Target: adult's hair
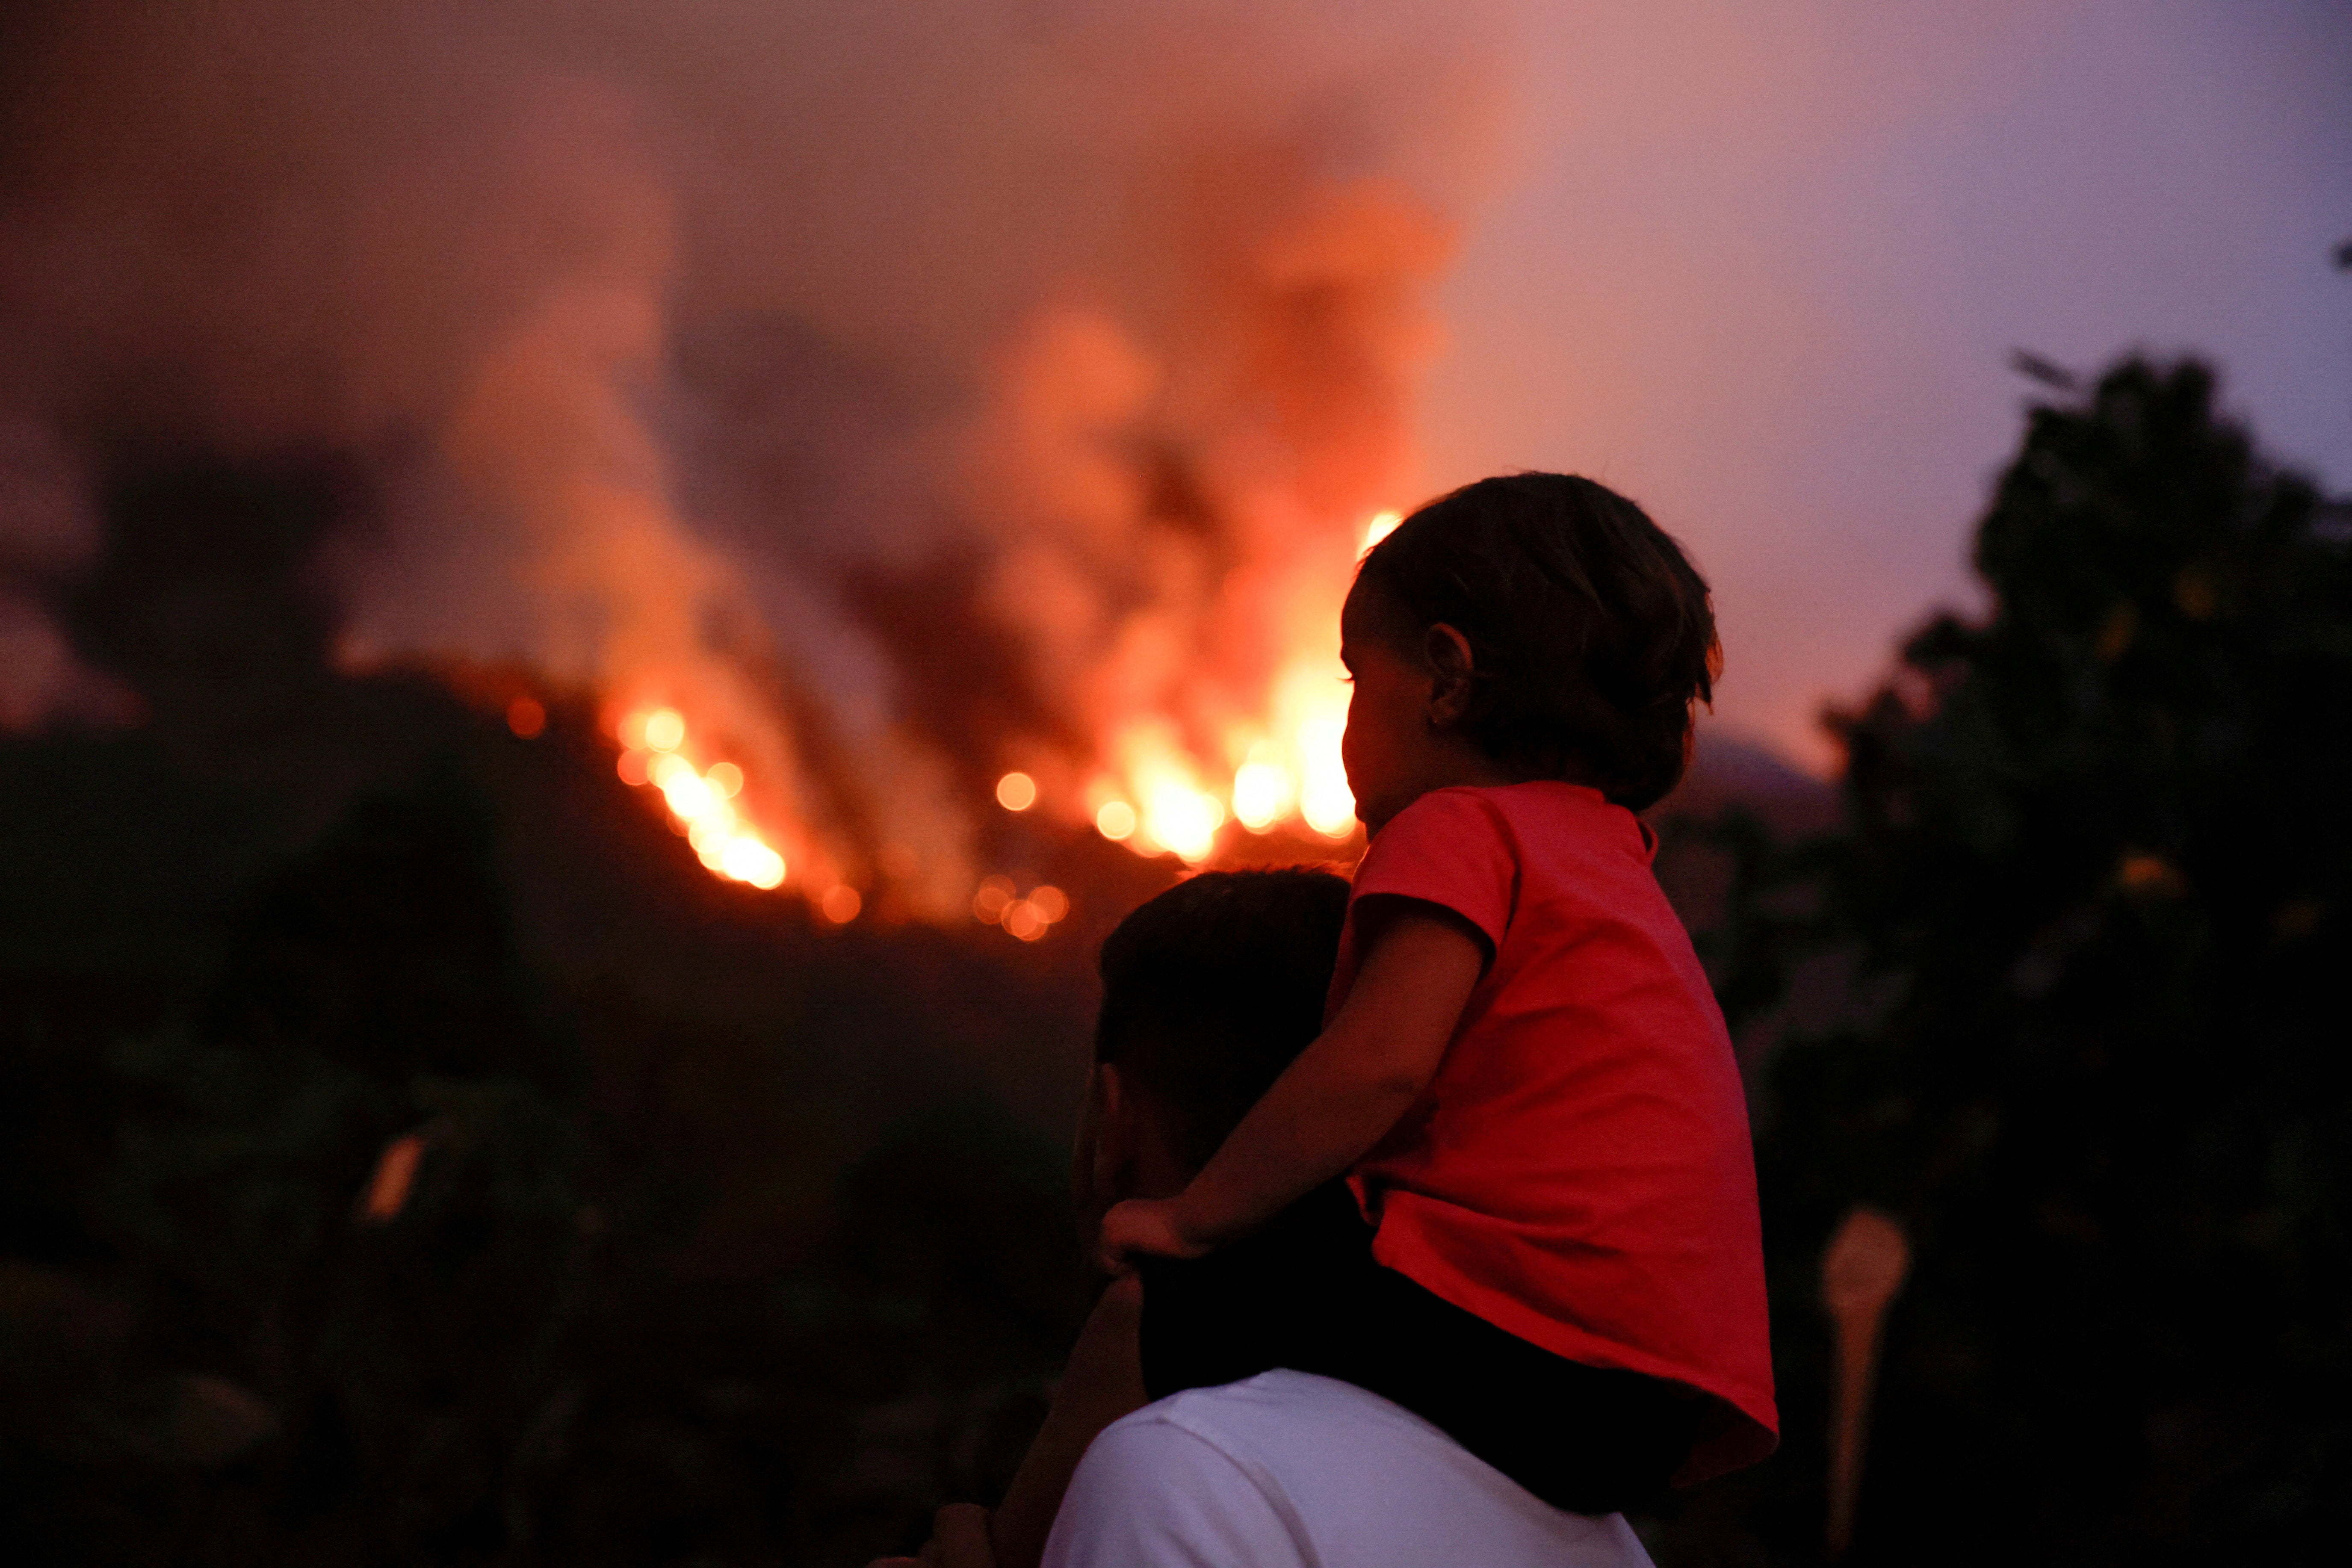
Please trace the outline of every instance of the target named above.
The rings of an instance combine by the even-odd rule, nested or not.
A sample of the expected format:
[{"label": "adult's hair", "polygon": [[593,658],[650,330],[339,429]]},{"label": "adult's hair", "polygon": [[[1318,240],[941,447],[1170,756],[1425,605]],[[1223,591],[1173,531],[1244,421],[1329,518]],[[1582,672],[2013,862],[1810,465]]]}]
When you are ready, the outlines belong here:
[{"label": "adult's hair", "polygon": [[1455,490],[1415,511],[1364,557],[1358,577],[1387,600],[1381,611],[1411,624],[1391,627],[1400,646],[1420,658],[1423,631],[1441,623],[1461,631],[1472,648],[1475,685],[1463,731],[1484,753],[1532,776],[1567,778],[1597,787],[1612,801],[1638,812],[1672,790],[1687,766],[1692,702],[1710,700],[1721,658],[1706,584],[1675,542],[1634,503],[1587,478],[1523,472],[1485,479]]},{"label": "adult's hair", "polygon": [[1132,1087],[1149,1096],[1166,1118],[1173,1152],[1194,1164],[1204,1163],[1246,1112],[1320,1030],[1349,890],[1344,879],[1319,870],[1278,869],[1201,873],[1135,909],[1105,940],[1098,960],[1104,992],[1096,1031],[1096,1061],[1118,1065]]}]

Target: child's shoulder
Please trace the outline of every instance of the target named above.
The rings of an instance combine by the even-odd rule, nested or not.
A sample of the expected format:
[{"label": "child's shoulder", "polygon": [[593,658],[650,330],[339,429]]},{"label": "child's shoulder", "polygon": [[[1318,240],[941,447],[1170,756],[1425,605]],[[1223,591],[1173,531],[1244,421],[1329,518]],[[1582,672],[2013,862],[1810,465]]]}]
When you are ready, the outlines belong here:
[{"label": "child's shoulder", "polygon": [[1486,820],[1504,827],[1574,832],[1620,832],[1635,830],[1639,821],[1624,807],[1609,801],[1597,788],[1564,781],[1539,780],[1489,785],[1450,785],[1425,793],[1399,815],[1398,822],[1419,813],[1422,822]]},{"label": "child's shoulder", "polygon": [[1646,868],[1654,842],[1634,816],[1590,787],[1555,780],[1497,785],[1452,785],[1425,793],[1404,808],[1376,835],[1355,877],[1356,892],[1412,891],[1417,881],[1516,887],[1531,868],[1549,867],[1552,874],[1584,880],[1597,866],[1630,859]]},{"label": "child's shoulder", "polygon": [[1423,814],[1408,832],[1423,852],[1456,855],[1472,852],[1483,841],[1524,869],[1547,864],[1582,881],[1600,868],[1614,866],[1626,874],[1648,868],[1656,850],[1656,838],[1634,813],[1607,799],[1597,788],[1563,781],[1541,780],[1510,784],[1452,786],[1428,793],[1398,816],[1399,824],[1418,810]]}]

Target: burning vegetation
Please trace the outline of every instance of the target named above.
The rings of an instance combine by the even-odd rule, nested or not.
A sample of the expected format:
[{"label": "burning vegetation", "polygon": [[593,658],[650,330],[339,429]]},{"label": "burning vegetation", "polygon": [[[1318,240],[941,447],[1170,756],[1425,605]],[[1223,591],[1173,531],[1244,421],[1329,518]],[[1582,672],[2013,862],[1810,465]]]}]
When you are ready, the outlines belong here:
[{"label": "burning vegetation", "polygon": [[1015,934],[1051,930],[1054,898],[989,899],[985,879],[1012,873],[1003,828],[1087,835],[1195,865],[1269,835],[1314,856],[1354,831],[1339,752],[1338,607],[1367,533],[1416,491],[1412,385],[1435,338],[1429,303],[1478,153],[1488,47],[1476,19],[1410,3],[1263,17],[1204,5],[1115,19],[982,3],[872,6],[851,38],[792,8],[692,3],[656,37],[626,5],[316,8],[245,0],[225,19],[56,8],[14,37],[18,147],[7,158],[0,426],[7,485],[5,559],[0,616],[47,650],[10,679],[0,710],[36,725],[105,707],[43,603],[105,549],[97,491],[160,452],[247,462],[331,455],[366,499],[317,552],[344,670],[425,669],[463,689],[485,668],[518,735],[582,703],[715,876],[806,899],[830,920],[990,920]]}]

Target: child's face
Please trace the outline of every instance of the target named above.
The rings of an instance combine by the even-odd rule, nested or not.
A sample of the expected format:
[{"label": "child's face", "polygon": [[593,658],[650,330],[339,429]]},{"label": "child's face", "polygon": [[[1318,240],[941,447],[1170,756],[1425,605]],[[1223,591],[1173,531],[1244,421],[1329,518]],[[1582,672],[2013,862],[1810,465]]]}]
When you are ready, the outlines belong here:
[{"label": "child's face", "polygon": [[1343,763],[1358,816],[1372,833],[1434,784],[1429,780],[1441,736],[1431,721],[1430,710],[1435,678],[1422,661],[1398,647],[1390,627],[1397,617],[1381,616],[1374,600],[1381,590],[1359,582],[1343,606],[1341,658],[1352,683],[1342,751]]}]

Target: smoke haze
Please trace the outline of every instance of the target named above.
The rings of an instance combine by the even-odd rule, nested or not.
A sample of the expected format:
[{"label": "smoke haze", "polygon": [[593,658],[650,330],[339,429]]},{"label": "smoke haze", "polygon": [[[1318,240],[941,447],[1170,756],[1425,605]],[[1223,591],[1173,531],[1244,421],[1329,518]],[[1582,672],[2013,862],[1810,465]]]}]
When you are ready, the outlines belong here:
[{"label": "smoke haze", "polygon": [[702,753],[740,763],[748,813],[810,885],[884,879],[913,908],[943,908],[967,894],[966,811],[999,768],[1024,766],[1067,816],[1169,778],[1202,789],[1287,733],[1284,693],[1329,616],[1368,512],[1412,500],[1412,385],[1435,342],[1425,301],[1478,174],[1496,85],[1494,30],[1458,9],[1404,3],[1266,14],[1244,5],[875,4],[307,4],[247,0],[195,10],[103,3],[32,10],[11,25],[0,226],[1,721],[121,715],[129,698],[77,664],[40,602],[100,548],[93,498],[113,468],[193,453],[256,459],[323,448],[362,463],[381,517],[328,548],[347,662],[520,667],[551,689],[594,693],[612,722],[654,704],[685,712]]},{"label": "smoke haze", "polygon": [[329,549],[349,662],[506,667],[626,712],[667,702],[747,774],[744,805],[809,882],[899,880],[916,903],[961,898],[971,809],[1006,767],[1031,772],[1061,817],[1165,794],[1164,843],[1194,842],[1244,766],[1271,769],[1266,810],[1303,815],[1330,724],[1329,616],[1367,513],[1502,468],[1567,468],[1625,488],[1691,546],[1716,584],[1729,658],[1719,721],[1826,769],[1818,704],[1864,685],[1924,602],[1969,599],[1960,541],[2017,421],[2016,346],[2085,370],[2132,346],[2213,352],[2268,439],[2340,475],[2351,293],[2326,258],[2352,221],[2343,116],[2352,33],[2331,7],[2078,0],[1953,7],[1666,0],[1641,7],[1018,3],[445,5],[235,3],[195,9],[98,1],[15,9],[0,36],[0,724],[131,716],[137,694],[79,663],[45,605],[102,546],[90,500],[126,463],[327,448],[360,459],[380,517]]}]

